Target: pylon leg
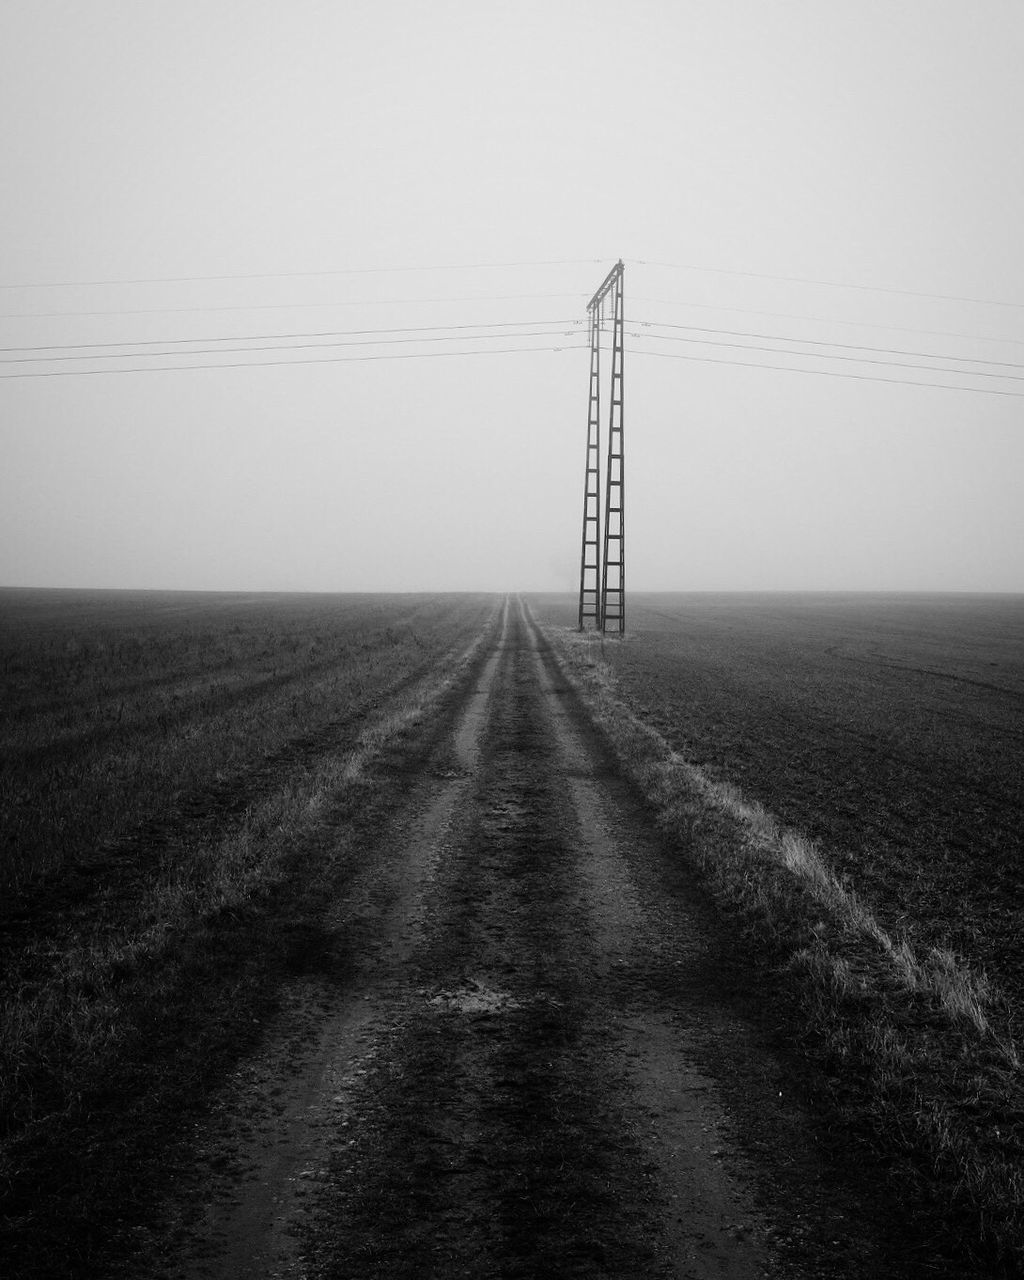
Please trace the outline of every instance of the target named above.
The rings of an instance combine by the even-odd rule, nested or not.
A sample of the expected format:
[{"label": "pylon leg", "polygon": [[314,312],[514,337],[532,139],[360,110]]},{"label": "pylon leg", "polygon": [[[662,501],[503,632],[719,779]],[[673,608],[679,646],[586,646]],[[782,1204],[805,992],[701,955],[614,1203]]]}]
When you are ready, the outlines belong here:
[{"label": "pylon leg", "polygon": [[597,307],[590,314],[590,366],[588,420],[582,536],[578,628],[584,630],[588,619],[592,619],[595,626],[599,626],[601,618],[601,579],[600,556],[601,548],[600,479],[599,475],[600,457],[600,316]]}]

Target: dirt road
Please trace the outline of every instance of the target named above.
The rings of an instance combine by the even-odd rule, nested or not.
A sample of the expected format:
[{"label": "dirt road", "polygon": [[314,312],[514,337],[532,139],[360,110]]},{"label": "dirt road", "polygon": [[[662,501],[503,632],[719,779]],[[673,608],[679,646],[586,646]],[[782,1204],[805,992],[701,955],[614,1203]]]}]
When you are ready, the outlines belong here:
[{"label": "dirt road", "polygon": [[144,1274],[185,1278],[272,1277],[608,1277],[915,1276],[914,1231],[892,1213],[874,1172],[829,1147],[829,1134],[807,1108],[764,998],[756,959],[723,927],[676,853],[665,847],[569,688],[521,602],[509,600],[478,682],[465,694],[450,738],[360,859],[359,869],[318,928],[307,971],[294,978],[259,1055],[236,1073],[195,1133],[196,1174],[173,1200]]}]

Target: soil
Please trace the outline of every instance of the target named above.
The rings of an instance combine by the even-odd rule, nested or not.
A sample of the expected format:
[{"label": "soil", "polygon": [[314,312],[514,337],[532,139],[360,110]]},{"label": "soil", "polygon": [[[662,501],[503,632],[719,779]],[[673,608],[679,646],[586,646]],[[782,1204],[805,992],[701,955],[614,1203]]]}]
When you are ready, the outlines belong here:
[{"label": "soil", "polygon": [[719,918],[678,849],[665,844],[561,674],[525,605],[510,600],[496,646],[461,702],[453,729],[411,788],[396,788],[395,812],[368,835],[358,865],[319,921],[256,1051],[223,1083],[169,1167],[190,1169],[176,1181],[124,1274],[190,1280],[249,1276],[366,1280],[405,1277],[560,1277],[815,1278],[969,1276],[970,1267],[952,1257],[933,1208],[899,1200],[899,1174],[837,1124],[791,1045],[797,1028],[761,958]]}]

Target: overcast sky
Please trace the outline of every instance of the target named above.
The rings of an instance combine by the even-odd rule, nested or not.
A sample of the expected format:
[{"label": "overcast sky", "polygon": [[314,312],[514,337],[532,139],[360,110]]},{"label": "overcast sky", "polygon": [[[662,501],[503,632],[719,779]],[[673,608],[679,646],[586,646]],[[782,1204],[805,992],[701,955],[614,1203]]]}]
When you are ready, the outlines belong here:
[{"label": "overcast sky", "polygon": [[259,0],[4,0],[0,7],[0,347],[0,583],[9,585],[328,590],[577,589],[587,395],[586,301],[618,257],[624,259],[628,332],[626,406],[628,585],[638,589],[1024,590],[1024,74],[1024,7],[1018,2],[543,0],[539,3]]}]

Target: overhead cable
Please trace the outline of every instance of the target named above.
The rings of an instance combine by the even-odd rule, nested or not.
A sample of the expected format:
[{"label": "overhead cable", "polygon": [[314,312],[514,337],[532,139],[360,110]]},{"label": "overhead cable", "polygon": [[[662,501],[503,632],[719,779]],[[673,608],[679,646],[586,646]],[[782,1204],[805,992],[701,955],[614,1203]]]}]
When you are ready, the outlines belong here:
[{"label": "overhead cable", "polygon": [[932,366],[900,361],[888,361],[867,357],[858,357],[827,353],[799,351],[790,349],[757,345],[652,334],[639,334],[630,332],[628,336],[648,340],[674,341],[741,350],[834,361],[871,364],[889,368],[906,368],[945,374],[1004,380],[1024,381],[1024,376],[1004,373],[986,372]]},{"label": "overhead cable", "polygon": [[1024,308],[1024,303],[936,293],[802,277],[793,277],[755,272],[706,267],[690,264],[683,264],[642,260],[630,260],[635,265],[656,267],[745,278],[763,279],[773,281],[885,294],[1011,308]]},{"label": "overhead cable", "polygon": [[973,341],[1024,346],[1024,337],[1014,338],[987,336],[956,331],[939,331],[909,326],[895,325],[825,316],[815,316],[756,309],[742,308],[680,300],[651,298],[632,295],[631,301],[687,309],[709,310],[722,313],[759,316],[857,328],[865,328],[889,331],[969,340]]},{"label": "overhead cable", "polygon": [[515,300],[566,299],[585,299],[588,295],[581,292],[532,294],[451,296],[435,298],[373,299],[351,299],[327,302],[315,302],[158,308],[120,308],[101,310],[16,313],[0,313],[0,319],[37,319],[109,316],[209,313],[279,310],[328,309],[355,306],[387,306],[466,302],[489,302]]},{"label": "overhead cable", "polygon": [[437,271],[483,270],[590,264],[602,261],[601,259],[569,259],[510,262],[468,263],[325,269],[312,271],[272,272],[138,278],[7,283],[0,284],[0,290],[41,289],[175,283],[195,283],[261,279],[286,279],[365,275],[398,274]]},{"label": "overhead cable", "polygon": [[[655,321],[643,321],[631,320],[631,324],[638,324],[642,327],[656,327],[700,333],[709,333],[733,337],[740,337],[797,343],[803,345],[834,348],[845,351],[866,351],[878,354],[899,355],[938,360],[949,360],[965,363],[992,365],[1009,368],[1024,369],[1024,363],[994,360],[972,357],[895,349],[800,338],[792,335],[779,335],[708,328],[700,326],[678,325]],[[651,334],[650,336],[667,339],[668,335]],[[680,340],[700,342],[698,338]]]},{"label": "overhead cable", "polygon": [[582,319],[537,319],[526,321],[484,322],[472,324],[420,326],[403,326],[380,329],[359,329],[355,330],[236,335],[213,337],[111,341],[96,343],[51,344],[11,347],[0,347],[0,352],[63,350],[76,350],[115,347],[192,344],[210,342],[242,342],[272,340],[323,338],[335,338],[381,334],[432,332],[447,330],[459,331],[472,329],[511,328],[539,325],[583,324]]},{"label": "overhead cable", "polygon": [[873,375],[821,369],[804,369],[706,356],[692,355],[674,352],[645,351],[639,348],[632,348],[629,354],[658,358],[682,360],[772,371],[797,373],[801,374],[922,387],[940,390],[969,392],[1013,398],[1024,398],[1024,392],[1005,391],[987,387],[976,387],[936,383],[898,378],[886,378]]},{"label": "overhead cable", "polygon": [[336,356],[319,359],[302,358],[294,360],[279,360],[164,366],[142,366],[120,369],[65,370],[0,374],[0,380],[37,378],[103,376],[149,372],[172,373],[191,370],[243,369],[295,365],[327,364],[389,360],[471,357],[536,352],[560,352],[573,349],[586,349],[581,343],[560,345],[457,351],[411,352],[353,356]]},{"label": "overhead cable", "polygon": [[0,360],[0,365],[19,363],[49,363],[162,357],[177,358],[205,354],[228,354],[245,353],[256,354],[266,351],[316,349],[328,349],[345,346],[381,346],[449,342],[472,340],[491,341],[518,338],[573,336],[572,332],[560,329],[543,329],[514,334],[466,334],[424,337],[420,336],[403,338],[340,340],[316,343],[301,342],[260,346],[241,346],[221,348],[203,348],[181,352],[163,350],[138,352],[117,351],[106,354],[82,354],[67,356],[45,356],[5,357]]}]

